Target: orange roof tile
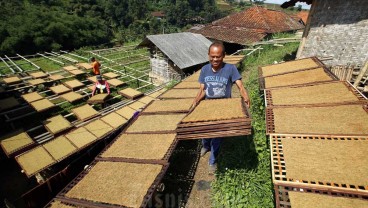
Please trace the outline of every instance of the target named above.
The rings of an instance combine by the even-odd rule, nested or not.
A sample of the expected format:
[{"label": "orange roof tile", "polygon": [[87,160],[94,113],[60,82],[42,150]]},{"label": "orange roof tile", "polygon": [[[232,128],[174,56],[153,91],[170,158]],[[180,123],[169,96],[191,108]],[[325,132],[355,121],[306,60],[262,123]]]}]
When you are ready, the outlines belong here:
[{"label": "orange roof tile", "polygon": [[302,29],[304,26],[291,17],[285,13],[281,11],[272,10],[264,8],[260,6],[255,6],[241,12],[230,15],[226,17],[213,22],[212,24],[215,25],[235,27],[242,27],[250,29],[261,29],[268,33],[272,33],[288,31]]}]

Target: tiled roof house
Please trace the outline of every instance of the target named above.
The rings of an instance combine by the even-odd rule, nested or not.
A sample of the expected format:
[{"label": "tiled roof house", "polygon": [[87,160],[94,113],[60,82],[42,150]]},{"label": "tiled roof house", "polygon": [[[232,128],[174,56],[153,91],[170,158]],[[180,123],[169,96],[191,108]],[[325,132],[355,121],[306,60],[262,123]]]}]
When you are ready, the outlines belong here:
[{"label": "tiled roof house", "polygon": [[281,32],[292,31],[302,29],[304,26],[293,18],[282,11],[270,10],[257,5],[241,12],[233,14],[215,21],[210,24],[200,28],[192,28],[190,32],[201,34],[208,38],[223,41],[229,43],[234,43],[244,45],[259,41],[269,34]]}]

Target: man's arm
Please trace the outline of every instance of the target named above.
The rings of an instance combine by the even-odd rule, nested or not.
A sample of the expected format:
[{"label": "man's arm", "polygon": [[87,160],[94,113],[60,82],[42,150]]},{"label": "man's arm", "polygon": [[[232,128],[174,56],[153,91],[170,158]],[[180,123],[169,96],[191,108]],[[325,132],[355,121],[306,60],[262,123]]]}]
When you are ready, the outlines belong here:
[{"label": "man's arm", "polygon": [[107,81],[105,81],[105,85],[107,90],[107,93],[110,94],[110,89],[109,85]]},{"label": "man's arm", "polygon": [[97,84],[95,82],[94,88],[92,92],[92,95],[93,97],[96,91],[96,86]]},{"label": "man's arm", "polygon": [[204,86],[206,86],[202,83],[200,83],[200,87],[196,97],[193,101],[193,103],[191,109],[195,107],[203,98],[204,100],[205,95]]},{"label": "man's arm", "polygon": [[246,104],[247,104],[248,108],[250,107],[250,100],[246,90],[245,89],[243,85],[242,80],[238,79],[240,80],[236,80],[235,82],[239,90],[241,96]]}]

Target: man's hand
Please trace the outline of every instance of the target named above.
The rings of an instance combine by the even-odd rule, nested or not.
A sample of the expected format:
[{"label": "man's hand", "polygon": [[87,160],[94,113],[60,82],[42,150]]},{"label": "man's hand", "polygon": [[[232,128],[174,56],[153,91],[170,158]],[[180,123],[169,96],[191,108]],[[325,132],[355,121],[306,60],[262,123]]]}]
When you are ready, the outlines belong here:
[{"label": "man's hand", "polygon": [[243,98],[244,101],[248,108],[250,108],[250,102],[249,98]]},{"label": "man's hand", "polygon": [[192,105],[189,110],[189,112],[192,112],[197,105],[198,104],[196,100],[197,99],[195,99],[192,104]]}]

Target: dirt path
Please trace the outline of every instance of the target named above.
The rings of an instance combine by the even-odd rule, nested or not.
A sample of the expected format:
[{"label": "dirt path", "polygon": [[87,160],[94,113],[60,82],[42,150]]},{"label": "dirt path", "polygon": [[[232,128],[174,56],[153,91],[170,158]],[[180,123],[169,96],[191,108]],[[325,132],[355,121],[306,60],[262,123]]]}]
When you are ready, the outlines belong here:
[{"label": "dirt path", "polygon": [[190,196],[188,201],[186,205],[186,207],[191,208],[200,208],[211,207],[211,182],[215,179],[215,175],[209,175],[208,172],[208,165],[209,153],[207,153],[204,157],[200,158],[196,172],[194,178],[194,185],[190,194]]}]

